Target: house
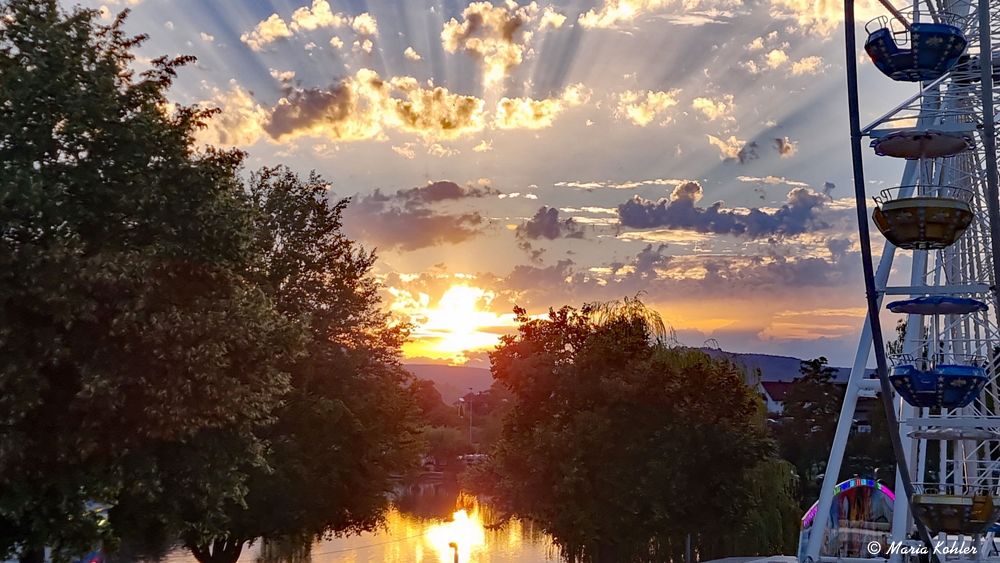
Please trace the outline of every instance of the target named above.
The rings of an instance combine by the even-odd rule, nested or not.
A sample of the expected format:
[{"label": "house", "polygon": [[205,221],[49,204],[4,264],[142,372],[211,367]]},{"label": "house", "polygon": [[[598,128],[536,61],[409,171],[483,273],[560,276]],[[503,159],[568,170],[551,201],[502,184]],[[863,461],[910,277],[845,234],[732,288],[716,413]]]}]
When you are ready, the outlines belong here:
[{"label": "house", "polygon": [[758,384],[758,390],[762,395],[764,401],[769,414],[781,414],[783,411],[783,405],[786,394],[791,390],[794,382],[776,381],[766,381]]}]

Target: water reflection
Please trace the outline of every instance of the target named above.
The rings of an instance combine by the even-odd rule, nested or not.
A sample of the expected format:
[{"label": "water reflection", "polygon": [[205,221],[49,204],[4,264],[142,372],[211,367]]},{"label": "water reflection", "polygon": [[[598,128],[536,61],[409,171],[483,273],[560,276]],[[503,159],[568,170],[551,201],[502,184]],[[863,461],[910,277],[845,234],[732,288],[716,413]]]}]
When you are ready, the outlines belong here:
[{"label": "water reflection", "polygon": [[[270,544],[262,548],[258,543],[245,551],[239,563],[453,563],[455,551],[448,544],[456,543],[459,563],[536,563],[559,560],[558,551],[547,536],[529,524],[513,520],[501,529],[488,529],[488,524],[495,522],[496,517],[489,507],[447,485],[426,485],[411,489],[401,496],[388,514],[385,528],[378,532],[320,541],[306,549]],[[167,557],[164,563],[197,563],[190,553],[177,551]]]},{"label": "water reflection", "polygon": [[314,544],[312,552],[312,563],[453,563],[455,551],[449,544],[456,543],[459,563],[533,563],[558,559],[558,553],[547,536],[518,521],[512,521],[500,530],[487,529],[487,524],[496,519],[489,508],[466,496],[451,496],[451,514],[442,520],[439,516],[449,492],[436,489],[423,491],[422,498],[415,499],[404,496],[400,498],[399,507],[412,508],[412,512],[394,508],[387,516],[386,529],[378,533],[345,538],[336,538]]}]

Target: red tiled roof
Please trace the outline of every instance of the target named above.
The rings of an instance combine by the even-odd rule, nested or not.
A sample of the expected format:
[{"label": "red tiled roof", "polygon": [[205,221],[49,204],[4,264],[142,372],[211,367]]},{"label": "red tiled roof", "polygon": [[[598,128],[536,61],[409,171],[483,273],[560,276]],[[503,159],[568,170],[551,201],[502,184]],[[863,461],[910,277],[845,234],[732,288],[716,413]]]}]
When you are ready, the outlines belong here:
[{"label": "red tiled roof", "polygon": [[783,402],[786,395],[792,387],[793,383],[791,382],[762,382],[761,384],[769,397],[776,402]]}]

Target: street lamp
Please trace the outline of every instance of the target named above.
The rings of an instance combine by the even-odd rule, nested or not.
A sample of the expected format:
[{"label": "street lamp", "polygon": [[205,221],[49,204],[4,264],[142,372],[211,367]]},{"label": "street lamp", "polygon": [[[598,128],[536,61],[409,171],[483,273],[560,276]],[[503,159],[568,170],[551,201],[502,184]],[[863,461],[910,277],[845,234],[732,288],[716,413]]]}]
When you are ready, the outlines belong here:
[{"label": "street lamp", "polygon": [[453,542],[451,542],[450,544],[449,542],[449,547],[453,549],[454,551],[454,563],[459,563],[458,547],[457,543]]},{"label": "street lamp", "polygon": [[470,393],[469,408],[469,431],[470,447],[473,443],[473,419],[472,421],[473,413],[473,407],[472,400],[474,397],[473,388],[469,388]]}]

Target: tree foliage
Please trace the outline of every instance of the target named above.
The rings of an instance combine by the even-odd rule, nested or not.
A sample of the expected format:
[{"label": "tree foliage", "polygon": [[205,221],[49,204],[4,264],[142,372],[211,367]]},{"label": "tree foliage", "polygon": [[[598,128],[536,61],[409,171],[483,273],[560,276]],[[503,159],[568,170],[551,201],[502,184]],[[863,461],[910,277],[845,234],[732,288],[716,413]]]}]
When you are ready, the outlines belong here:
[{"label": "tree foliage", "polygon": [[[409,414],[413,406],[406,391],[407,375],[398,364],[398,348],[406,333],[405,326],[389,326],[387,316],[378,309],[377,285],[368,274],[375,259],[341,233],[341,216],[347,201],[330,204],[326,198],[328,185],[315,175],[304,181],[286,168],[274,168],[253,175],[248,186],[261,258],[254,276],[288,321],[304,325],[309,335],[307,353],[284,366],[291,374],[289,391],[282,406],[274,412],[275,423],[257,429],[256,437],[268,447],[261,452],[263,464],[245,463],[230,470],[244,476],[245,495],[239,499],[222,499],[217,518],[204,508],[194,491],[186,490],[186,481],[173,482],[172,489],[154,497],[123,499],[120,515],[147,544],[156,545],[164,532],[177,534],[202,563],[231,563],[238,558],[243,544],[262,538],[272,542],[305,541],[331,533],[374,529],[385,515],[391,474],[404,472],[411,461],[415,443]],[[244,447],[233,434],[230,441],[191,449],[179,456],[189,468],[204,467],[204,458]]]},{"label": "tree foliage", "polygon": [[[0,556],[37,554],[51,546],[57,559],[87,551],[99,537],[113,550],[118,539],[138,552],[179,536],[204,562],[234,560],[245,541],[260,537],[309,537],[330,532],[373,528],[382,516],[390,474],[406,466],[411,448],[407,377],[396,360],[406,327],[391,325],[378,307],[377,284],[369,274],[375,258],[342,235],[341,217],[347,201],[328,202],[326,183],[314,175],[304,182],[285,168],[265,169],[246,182],[241,176],[242,152],[194,149],[194,134],[213,111],[171,105],[164,96],[178,68],[192,58],[160,58],[140,76],[130,71],[131,51],[145,39],[123,34],[124,12],[111,26],[100,25],[93,10],[62,11],[55,0],[0,0],[0,387]],[[111,505],[109,525],[101,526],[91,503]]]},{"label": "tree foliage", "polygon": [[692,534],[696,549],[708,553],[719,536],[743,532],[758,500],[747,481],[773,448],[762,425],[760,403],[737,367],[696,350],[666,345],[662,325],[650,322],[653,313],[636,301],[551,311],[546,319],[530,319],[523,309],[517,309],[518,334],[504,337],[491,359],[494,376],[516,396],[486,476],[490,492],[505,511],[540,522],[572,559],[586,561],[678,560],[682,556],[685,536]]},{"label": "tree foliage", "polygon": [[[7,0],[0,3],[0,265],[0,551],[9,554],[15,544],[28,551],[54,546],[57,556],[88,547],[101,531],[87,501],[109,501],[129,491],[140,495],[156,490],[163,469],[149,454],[168,445],[212,439],[209,435],[224,427],[240,434],[269,419],[287,388],[288,376],[282,368],[301,348],[300,332],[274,307],[252,278],[256,259],[251,213],[237,175],[243,159],[241,152],[193,151],[193,133],[211,113],[197,108],[169,107],[164,95],[184,57],[154,60],[151,69],[137,77],[129,68],[131,50],[145,38],[124,36],[121,16],[110,26],[98,25],[95,11],[62,12],[54,0]],[[198,483],[218,496],[238,498],[239,486],[229,480]]]}]

